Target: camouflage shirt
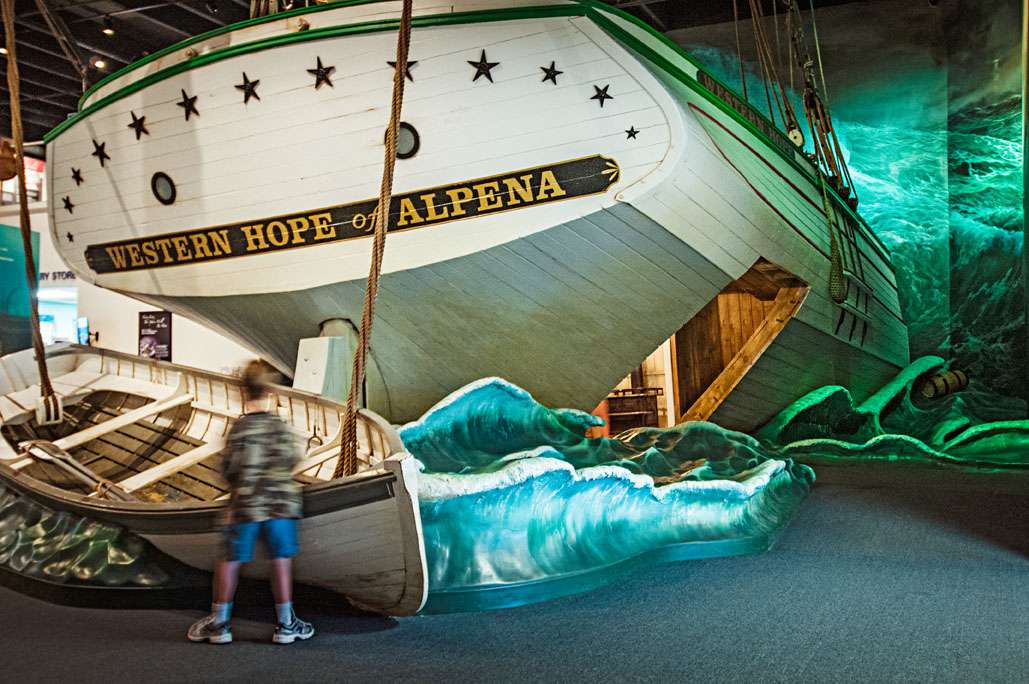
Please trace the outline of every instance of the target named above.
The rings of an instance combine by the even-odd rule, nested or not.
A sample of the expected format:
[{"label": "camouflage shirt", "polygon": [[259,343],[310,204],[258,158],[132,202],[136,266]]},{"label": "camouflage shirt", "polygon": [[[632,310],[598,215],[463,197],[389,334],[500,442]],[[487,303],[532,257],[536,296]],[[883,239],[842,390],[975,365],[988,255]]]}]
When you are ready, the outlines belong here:
[{"label": "camouflage shirt", "polygon": [[300,518],[302,514],[302,497],[300,485],[292,479],[292,469],[301,457],[294,437],[284,422],[277,417],[265,412],[257,412],[240,417],[229,431],[222,463],[223,475],[232,488],[227,518],[230,523],[265,520],[275,518]]}]

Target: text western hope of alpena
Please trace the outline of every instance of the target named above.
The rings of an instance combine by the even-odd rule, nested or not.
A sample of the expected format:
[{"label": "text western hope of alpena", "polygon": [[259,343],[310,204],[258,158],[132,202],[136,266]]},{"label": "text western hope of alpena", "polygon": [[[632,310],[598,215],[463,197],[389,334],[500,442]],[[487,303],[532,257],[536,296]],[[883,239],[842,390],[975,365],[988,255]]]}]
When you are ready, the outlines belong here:
[{"label": "text western hope of alpena", "polygon": [[[86,251],[87,264],[97,273],[119,272],[196,263],[366,237],[372,233],[377,199],[248,222],[89,246]],[[451,185],[414,191],[393,197],[388,227],[390,231],[400,231],[604,192],[618,179],[619,169],[614,160],[598,155]]]}]

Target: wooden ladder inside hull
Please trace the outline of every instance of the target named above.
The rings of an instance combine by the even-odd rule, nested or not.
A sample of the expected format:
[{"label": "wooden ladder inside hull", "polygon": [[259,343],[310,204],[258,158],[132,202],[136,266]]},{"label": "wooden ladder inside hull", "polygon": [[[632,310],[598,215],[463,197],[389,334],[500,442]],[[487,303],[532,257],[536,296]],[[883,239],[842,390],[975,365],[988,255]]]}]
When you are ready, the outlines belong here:
[{"label": "wooden ladder inside hull", "polygon": [[675,335],[673,356],[676,360],[676,370],[678,407],[681,412],[679,422],[708,420],[754,366],[800,309],[809,291],[809,286],[774,264],[761,258],[746,274],[731,283]]}]

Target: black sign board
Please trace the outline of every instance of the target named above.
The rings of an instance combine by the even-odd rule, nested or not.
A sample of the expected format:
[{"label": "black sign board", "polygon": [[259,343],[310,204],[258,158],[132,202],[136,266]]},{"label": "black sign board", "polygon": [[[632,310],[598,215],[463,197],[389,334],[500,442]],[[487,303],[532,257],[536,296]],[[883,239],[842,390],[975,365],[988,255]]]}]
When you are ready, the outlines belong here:
[{"label": "black sign board", "polygon": [[172,312],[160,311],[139,312],[139,355],[148,358],[166,361],[172,361]]},{"label": "black sign board", "polygon": [[[373,221],[377,198],[364,201],[227,225],[196,229],[144,238],[90,245],[84,253],[88,264],[98,274],[150,269],[232,258],[369,237],[374,232]],[[621,170],[614,160],[598,155],[395,195],[390,204],[388,231],[395,232],[423,228],[443,223],[602,193],[619,180]]]}]

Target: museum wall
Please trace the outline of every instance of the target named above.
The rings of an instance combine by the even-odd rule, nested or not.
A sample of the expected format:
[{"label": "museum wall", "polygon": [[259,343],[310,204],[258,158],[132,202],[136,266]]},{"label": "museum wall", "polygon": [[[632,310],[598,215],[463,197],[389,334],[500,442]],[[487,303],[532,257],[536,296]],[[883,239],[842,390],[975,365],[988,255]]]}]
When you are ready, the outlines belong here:
[{"label": "museum wall", "polygon": [[[62,289],[74,290],[70,298],[77,306],[77,316],[88,318],[91,332],[100,334],[95,346],[131,353],[138,353],[138,312],[155,309],[123,295],[96,287],[75,277],[61,259],[51,240],[45,203],[31,204],[30,219],[32,228],[39,240],[39,257],[40,291]],[[208,329],[180,316],[174,315],[172,329],[173,361],[209,370],[230,373],[255,356],[242,346]],[[2,206],[0,210],[0,225],[18,226],[18,212],[15,206]],[[22,347],[30,345],[30,340],[26,338]],[[17,274],[23,279],[23,272]]]},{"label": "museum wall", "polygon": [[[860,198],[860,212],[892,252],[904,314],[909,324],[912,359],[929,354],[940,355],[971,375],[975,409],[982,420],[1025,416],[1025,297],[1023,288],[1020,57],[1021,4],[1013,0],[944,0],[936,4],[920,0],[887,0],[852,3],[818,10],[817,18],[830,104]],[[671,37],[735,88],[741,84],[733,24],[729,23],[674,32]],[[762,94],[749,22],[741,22],[741,51],[751,92]]]}]

